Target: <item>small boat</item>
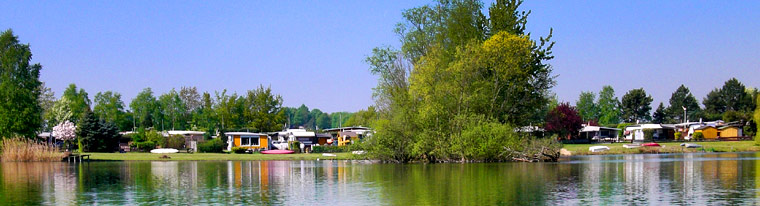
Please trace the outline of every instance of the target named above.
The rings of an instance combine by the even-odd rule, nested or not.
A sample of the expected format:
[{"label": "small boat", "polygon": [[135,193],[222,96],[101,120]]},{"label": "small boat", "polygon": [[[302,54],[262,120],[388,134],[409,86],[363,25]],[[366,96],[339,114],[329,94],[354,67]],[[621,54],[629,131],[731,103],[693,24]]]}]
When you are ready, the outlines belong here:
[{"label": "small boat", "polygon": [[656,143],[643,143],[645,144],[641,144],[641,146],[650,147],[658,147],[662,146]]},{"label": "small boat", "polygon": [[623,147],[629,149],[638,148],[642,146],[643,145],[637,144],[624,144]]},{"label": "small boat", "polygon": [[592,152],[599,152],[606,151],[610,150],[610,148],[606,146],[591,146],[590,148],[589,146],[589,151]]},{"label": "small boat", "polygon": [[324,156],[331,157],[335,157],[338,155],[326,153],[321,154]]},{"label": "small boat", "polygon": [[697,144],[689,143],[682,143],[681,145],[682,147],[691,148],[701,148],[702,146]]},{"label": "small boat", "polygon": [[291,150],[268,150],[260,152],[262,154],[291,154],[295,152]]},{"label": "small boat", "polygon": [[178,151],[177,149],[167,148],[164,148],[160,149],[154,149],[149,152],[152,153],[163,154],[170,153],[177,153]]}]

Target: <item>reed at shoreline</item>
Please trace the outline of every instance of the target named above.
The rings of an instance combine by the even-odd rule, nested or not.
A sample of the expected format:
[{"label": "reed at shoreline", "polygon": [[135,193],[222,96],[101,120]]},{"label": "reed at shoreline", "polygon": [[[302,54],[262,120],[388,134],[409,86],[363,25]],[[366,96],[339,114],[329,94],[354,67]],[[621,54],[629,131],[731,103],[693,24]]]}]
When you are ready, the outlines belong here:
[{"label": "reed at shoreline", "polygon": [[26,162],[39,161],[61,161],[65,153],[60,152],[54,145],[42,144],[27,139],[19,138],[6,138],[0,144],[0,160],[4,162],[9,162],[22,161]]}]

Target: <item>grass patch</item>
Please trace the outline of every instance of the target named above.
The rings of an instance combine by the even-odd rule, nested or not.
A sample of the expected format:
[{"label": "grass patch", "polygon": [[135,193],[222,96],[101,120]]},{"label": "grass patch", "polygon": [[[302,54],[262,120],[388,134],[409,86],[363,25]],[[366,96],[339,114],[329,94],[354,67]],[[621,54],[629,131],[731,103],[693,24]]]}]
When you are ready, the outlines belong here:
[{"label": "grass patch", "polygon": [[[274,160],[347,160],[366,159],[366,155],[356,155],[349,153],[333,153],[337,156],[333,157],[324,156],[321,154],[312,153],[308,154],[303,153],[295,154],[233,154],[211,153],[195,153],[189,154],[185,153],[163,154],[129,152],[131,153],[89,153],[92,160],[112,160],[135,161],[144,161],[163,160],[176,161],[180,160],[197,161],[227,161],[231,160],[236,161],[251,161]],[[170,159],[164,159],[158,158],[166,154]]]},{"label": "grass patch", "polygon": [[[652,153],[676,153],[699,152],[703,151],[710,152],[749,152],[760,151],[760,146],[755,146],[753,141],[717,141],[713,142],[686,142],[689,143],[695,143],[703,146],[703,148],[684,148],[680,146],[681,142],[673,142],[659,143],[662,147],[659,148],[643,147],[632,149],[623,148],[623,144],[631,144],[629,143],[585,144],[564,144],[563,148],[569,151],[574,155],[605,154],[629,154]],[[587,150],[592,146],[608,146],[611,150],[604,152],[592,153]]]}]

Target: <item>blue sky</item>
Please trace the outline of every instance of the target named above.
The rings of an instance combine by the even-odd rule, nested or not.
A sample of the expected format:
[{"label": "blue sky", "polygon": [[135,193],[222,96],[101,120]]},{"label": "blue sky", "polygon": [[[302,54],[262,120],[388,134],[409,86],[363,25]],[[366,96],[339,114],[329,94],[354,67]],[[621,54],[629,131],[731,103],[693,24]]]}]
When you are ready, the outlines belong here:
[{"label": "blue sky", "polygon": [[[3,1],[0,10],[0,29],[12,28],[22,42],[31,44],[34,61],[43,64],[42,79],[59,96],[68,84],[75,83],[86,90],[92,99],[96,92],[111,90],[121,93],[126,104],[143,88],[150,87],[159,94],[183,86],[195,86],[204,91],[219,91],[226,88],[232,92],[244,93],[260,84],[269,85],[285,99],[284,106],[297,106],[302,104],[328,112],[360,110],[372,104],[372,89],[377,82],[362,61],[373,47],[384,45],[398,46],[397,36],[392,31],[395,24],[401,20],[401,10],[427,4],[431,1],[64,1]],[[752,88],[760,86],[760,37],[760,2],[750,1],[528,1],[521,8],[533,11],[529,18],[528,29],[534,37],[547,35],[550,28],[554,28],[554,58],[551,62],[558,77],[554,90],[562,101],[574,102],[581,91],[599,91],[603,85],[613,85],[619,97],[630,89],[644,87],[654,98],[653,108],[661,101],[665,102],[680,84],[686,84],[700,101],[712,89],[733,76]]]}]

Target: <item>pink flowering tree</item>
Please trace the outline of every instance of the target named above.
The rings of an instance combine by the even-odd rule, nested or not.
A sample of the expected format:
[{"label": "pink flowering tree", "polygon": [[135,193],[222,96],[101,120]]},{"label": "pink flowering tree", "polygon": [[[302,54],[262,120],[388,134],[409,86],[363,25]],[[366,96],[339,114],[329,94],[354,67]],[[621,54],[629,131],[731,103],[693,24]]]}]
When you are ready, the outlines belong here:
[{"label": "pink flowering tree", "polygon": [[54,127],[53,126],[53,130],[52,134],[55,138],[59,140],[63,140],[66,145],[69,145],[71,140],[73,140],[75,137],[76,126],[71,122],[67,120],[61,123]]}]

